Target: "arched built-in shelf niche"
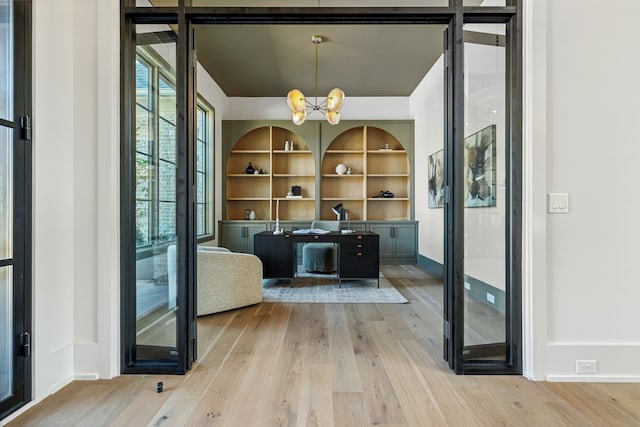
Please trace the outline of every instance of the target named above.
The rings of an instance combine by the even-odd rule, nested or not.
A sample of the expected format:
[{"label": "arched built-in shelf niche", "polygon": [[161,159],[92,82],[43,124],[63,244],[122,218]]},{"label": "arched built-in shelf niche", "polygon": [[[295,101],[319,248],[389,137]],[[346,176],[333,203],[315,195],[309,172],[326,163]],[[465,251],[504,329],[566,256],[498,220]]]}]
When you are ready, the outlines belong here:
[{"label": "arched built-in shelf niche", "polygon": [[[351,220],[410,220],[410,163],[408,154],[402,143],[389,132],[373,126],[360,126],[346,130],[333,139],[324,153],[322,161],[321,196],[321,219],[335,219],[336,215],[332,212],[332,208],[340,202],[347,209]],[[351,170],[350,174],[338,174],[335,167],[339,164],[343,164]],[[391,198],[380,197],[380,192],[388,191],[395,195]]]},{"label": "arched built-in shelf niche", "polygon": [[[254,211],[256,220],[274,220],[276,216],[276,206],[279,205],[279,219],[284,220],[312,220],[315,216],[315,165],[312,152],[304,140],[294,132],[284,128],[275,126],[264,126],[252,130],[241,136],[235,143],[230,151],[226,164],[226,220],[244,220],[246,210]],[[287,193],[291,191],[291,186],[301,186],[301,197],[288,197]],[[257,172],[262,169],[263,173],[247,174],[246,169],[250,161]],[[293,149],[285,150],[285,140],[293,144]]]}]

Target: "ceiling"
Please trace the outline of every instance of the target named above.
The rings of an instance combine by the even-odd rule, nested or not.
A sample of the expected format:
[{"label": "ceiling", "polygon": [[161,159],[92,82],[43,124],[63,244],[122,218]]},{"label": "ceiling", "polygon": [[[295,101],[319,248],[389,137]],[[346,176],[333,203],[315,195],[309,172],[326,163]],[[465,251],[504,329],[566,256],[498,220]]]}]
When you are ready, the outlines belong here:
[{"label": "ceiling", "polygon": [[196,27],[197,59],[229,97],[285,97],[290,89],[297,88],[303,91],[308,98],[315,95],[315,46],[310,39],[316,33],[324,38],[318,48],[318,95],[324,98],[331,88],[340,87],[348,96],[409,96],[441,54],[442,50],[444,25],[266,25],[200,25]]}]

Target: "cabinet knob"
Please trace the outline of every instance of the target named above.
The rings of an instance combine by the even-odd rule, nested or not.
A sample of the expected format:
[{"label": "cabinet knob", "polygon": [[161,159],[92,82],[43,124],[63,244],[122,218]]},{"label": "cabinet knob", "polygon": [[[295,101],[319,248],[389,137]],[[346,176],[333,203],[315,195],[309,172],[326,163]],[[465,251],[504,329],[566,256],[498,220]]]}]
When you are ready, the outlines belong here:
[{"label": "cabinet knob", "polygon": [[362,244],[358,244],[357,246],[358,248],[362,248],[364,246]]},{"label": "cabinet knob", "polygon": [[318,236],[314,236],[313,238],[314,240],[318,240],[319,237]]},{"label": "cabinet knob", "polygon": [[357,239],[361,240],[362,238],[363,237],[359,235],[355,237],[357,237]]},{"label": "cabinet knob", "polygon": [[362,256],[363,255],[362,252],[358,252],[357,255],[358,256]]}]

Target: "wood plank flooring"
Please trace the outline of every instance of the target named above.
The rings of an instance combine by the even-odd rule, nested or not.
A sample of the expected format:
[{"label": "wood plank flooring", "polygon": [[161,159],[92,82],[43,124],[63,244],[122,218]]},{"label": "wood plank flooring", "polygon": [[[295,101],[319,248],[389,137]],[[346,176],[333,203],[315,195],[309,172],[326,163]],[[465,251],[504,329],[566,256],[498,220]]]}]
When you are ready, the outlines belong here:
[{"label": "wood plank flooring", "polygon": [[[442,358],[442,285],[413,266],[383,266],[383,272],[411,303],[407,304],[263,304],[200,318],[198,324],[200,360],[186,376],[127,375],[111,380],[72,383],[13,421],[9,426],[371,426],[613,426],[640,426],[640,384],[564,383],[531,382],[521,377],[495,376],[456,376],[449,372]],[[157,394],[154,388],[157,381],[164,381],[164,393]]]}]

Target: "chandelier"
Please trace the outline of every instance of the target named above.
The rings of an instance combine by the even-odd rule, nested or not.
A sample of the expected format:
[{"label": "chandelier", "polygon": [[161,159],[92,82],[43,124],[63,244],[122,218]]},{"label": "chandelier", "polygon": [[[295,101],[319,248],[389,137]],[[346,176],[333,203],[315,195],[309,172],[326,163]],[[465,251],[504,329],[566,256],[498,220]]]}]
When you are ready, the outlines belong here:
[{"label": "chandelier", "polygon": [[312,103],[307,100],[302,92],[298,89],[292,89],[287,96],[287,103],[292,112],[292,120],[294,124],[301,125],[305,122],[307,115],[314,111],[319,111],[324,114],[328,122],[333,125],[337,125],[340,121],[340,112],[345,96],[344,92],[339,88],[333,88],[329,93],[326,99],[318,104],[318,46],[323,40],[321,36],[317,35],[313,35],[311,40],[315,46],[315,102]]}]

